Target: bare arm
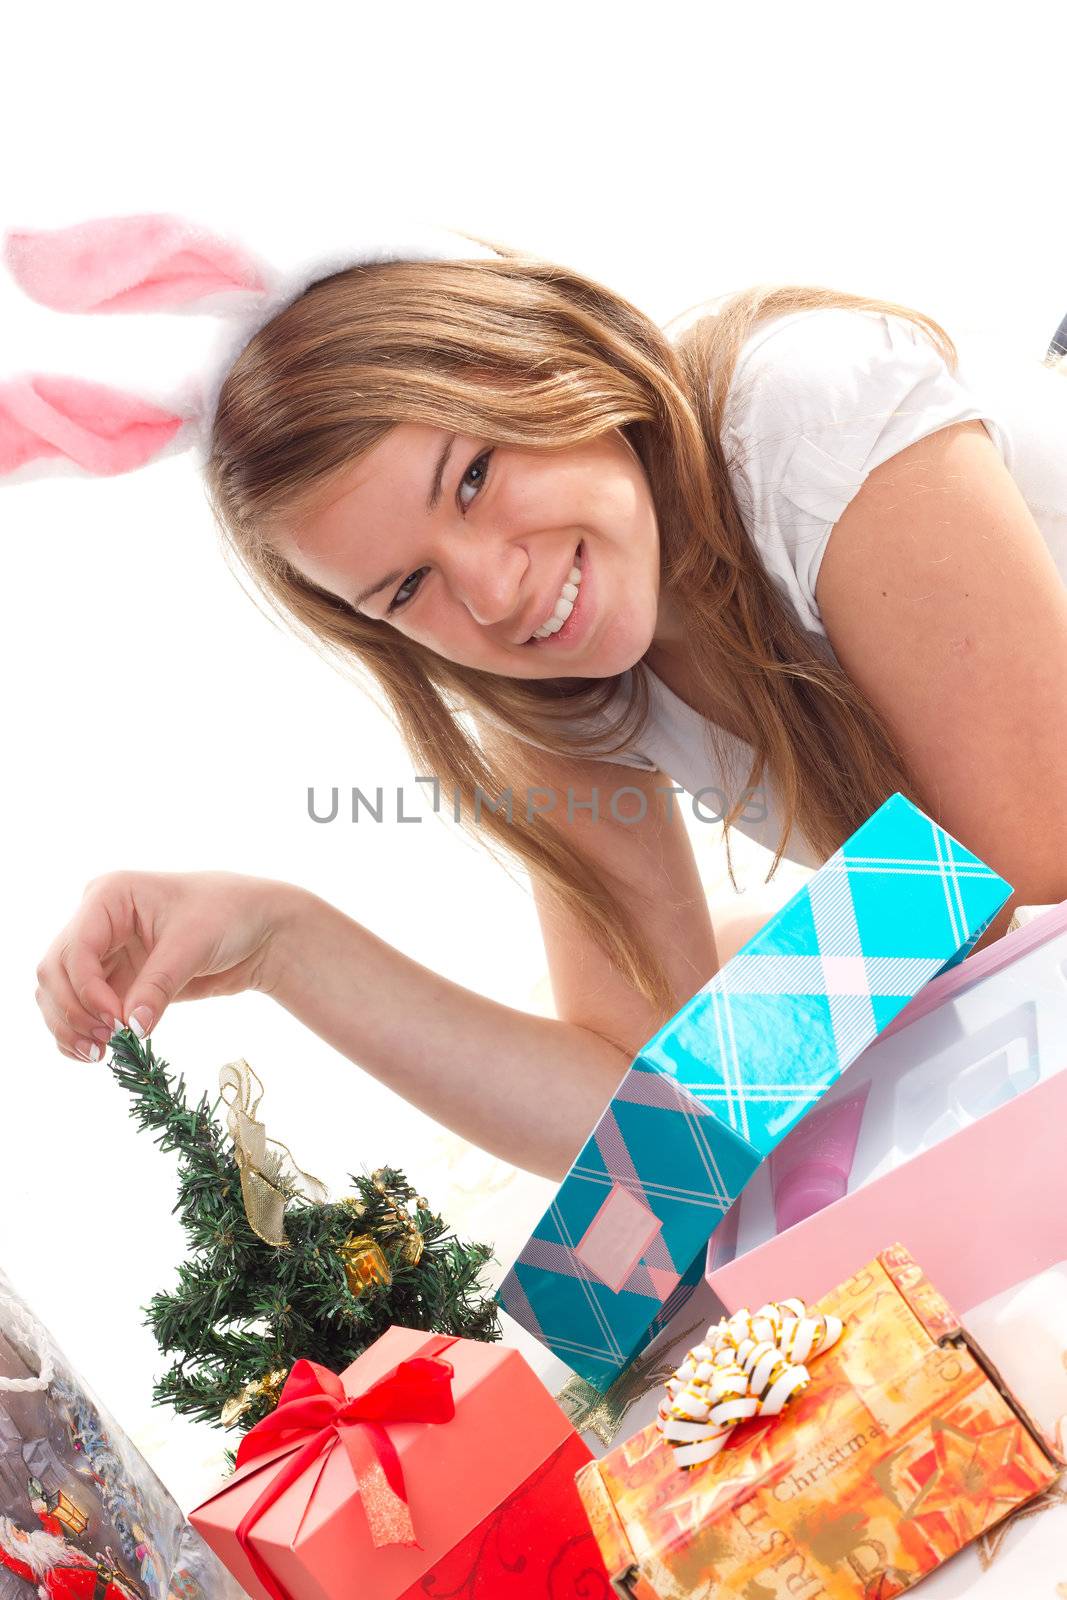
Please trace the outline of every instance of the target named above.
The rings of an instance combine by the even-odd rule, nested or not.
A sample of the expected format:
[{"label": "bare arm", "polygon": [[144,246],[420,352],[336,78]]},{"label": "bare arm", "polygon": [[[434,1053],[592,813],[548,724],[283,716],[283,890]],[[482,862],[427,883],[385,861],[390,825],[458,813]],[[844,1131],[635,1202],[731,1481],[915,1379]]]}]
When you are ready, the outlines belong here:
[{"label": "bare arm", "polygon": [[1003,935],[1015,905],[1057,903],[1067,892],[1067,591],[1021,493],[981,423],[976,420],[938,430],[874,469],[833,529],[817,579],[817,598],[831,642],[845,669],[884,716],[899,740],[942,825],[1011,883],[1015,891],[976,949]]},{"label": "bare arm", "polygon": [[[536,890],[559,1020],[524,1013],[465,989],[413,960],[316,895],[285,882],[216,871],[180,874],[117,870],[90,881],[75,914],[54,938],[37,967],[37,1002],[61,1052],[72,1059],[98,1061],[115,1028],[128,1025],[142,1037],[158,1028],[170,1004],[253,989],[267,993],[343,1054],[433,1117],[484,1148],[533,1171],[558,1179],[566,1172],[642,1044],[716,969],[714,939],[684,822],[655,791],[660,775],[641,772],[621,775],[649,792],[647,816],[633,826],[613,820],[568,822],[583,853],[620,876],[623,909],[640,920],[670,973],[673,1004],[661,1017],[614,967],[585,929]],[[608,795],[620,783],[620,769],[605,763],[570,764],[545,756],[541,781],[572,790],[580,807],[598,786]]]},{"label": "bare arm", "polygon": [[[655,1014],[580,925],[534,886],[559,1020],[530,1015],[467,990],[408,957],[317,896],[288,886],[260,986],[328,1043],[431,1116],[471,1141],[520,1166],[557,1180],[565,1174],[637,1052],[667,1018]],[[675,1010],[710,978],[717,964],[710,918],[682,815],[663,792],[664,775],[545,755],[539,780],[581,802],[597,787],[602,797],[600,821],[577,805],[573,837],[590,859],[620,873],[628,884],[625,900],[639,914],[673,981]],[[648,797],[647,816],[639,823],[616,822],[608,814],[608,795],[623,784],[641,787]]]},{"label": "bare arm", "polygon": [[321,1038],[420,1109],[474,1143],[523,1168],[557,1179],[562,1177],[626,1071],[630,1058],[616,1045],[583,1026],[525,1013],[464,988],[405,955],[333,906],[307,891],[292,888],[275,937],[275,951],[261,987]]}]

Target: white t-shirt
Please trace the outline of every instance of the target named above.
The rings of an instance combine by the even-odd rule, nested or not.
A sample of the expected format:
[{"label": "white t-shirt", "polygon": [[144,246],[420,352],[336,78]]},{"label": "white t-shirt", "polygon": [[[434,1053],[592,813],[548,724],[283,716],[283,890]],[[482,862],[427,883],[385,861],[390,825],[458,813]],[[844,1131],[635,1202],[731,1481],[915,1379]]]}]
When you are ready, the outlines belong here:
[{"label": "white t-shirt", "polygon": [[[819,566],[833,526],[872,470],[908,445],[947,425],[980,419],[1013,475],[1067,583],[1067,376],[1042,365],[1040,358],[1005,348],[989,336],[952,336],[960,358],[954,375],[925,333],[903,316],[832,307],[787,314],[759,326],[741,351],[729,391],[722,440],[741,514],[768,572],[822,652],[834,659],[814,594]],[[700,816],[719,817],[744,789],[753,754],[749,745],[724,732],[725,771],[707,742],[708,723],[641,662],[619,677],[616,696],[625,705],[633,671],[646,673],[651,693],[649,717],[625,751],[603,759],[620,765],[661,770],[700,802]],[[783,823],[773,786],[767,778],[735,826],[773,851]],[[795,827],[784,850],[787,858],[815,868],[823,861]],[[618,799],[619,814],[630,814],[634,802]]]}]

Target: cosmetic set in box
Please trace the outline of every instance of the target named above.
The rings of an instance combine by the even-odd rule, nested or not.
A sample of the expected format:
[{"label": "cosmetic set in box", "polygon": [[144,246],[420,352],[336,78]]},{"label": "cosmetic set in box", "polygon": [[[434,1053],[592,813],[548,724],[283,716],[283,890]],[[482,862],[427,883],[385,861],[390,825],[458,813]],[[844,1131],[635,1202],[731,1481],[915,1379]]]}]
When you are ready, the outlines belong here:
[{"label": "cosmetic set in box", "polygon": [[784,1280],[799,1297],[814,1301],[851,1269],[853,1263],[877,1251],[888,1226],[916,1255],[949,1301],[963,1311],[1067,1258],[1067,1166],[1062,1153],[1067,1124],[1067,1072],[1059,1072],[942,1141],[729,1263],[717,1267],[709,1250],[708,1282],[728,1310],[767,1300]]},{"label": "cosmetic set in box", "polygon": [[597,1388],[606,1388],[678,1310],[703,1271],[707,1244],[742,1189],[800,1119],[811,1114],[842,1074],[932,978],[961,962],[1012,892],[1008,884],[901,795],[892,795],[756,935],[655,1035],[636,1058],[498,1292],[505,1310]]},{"label": "cosmetic set in box", "polygon": [[[755,1174],[710,1243],[709,1264],[716,1269],[752,1251],[812,1213],[875,1180],[969,1126],[1067,1067],[1067,903],[1057,906],[933,980],[900,1014]],[[991,1181],[1030,1188],[1035,1176],[1002,1157],[990,1165]]]},{"label": "cosmetic set in box", "polygon": [[677,1465],[675,1448],[656,1422],[581,1471],[577,1479],[617,1592],[638,1600],[714,1600],[718,1595],[759,1596],[761,1600],[892,1600],[1052,1488],[1064,1466],[1055,1446],[1028,1415],[906,1248],[892,1245],[821,1298],[811,1310],[821,1319],[838,1319],[840,1337],[811,1361],[810,1380],[778,1415],[754,1417],[735,1426],[717,1454],[688,1470]]}]

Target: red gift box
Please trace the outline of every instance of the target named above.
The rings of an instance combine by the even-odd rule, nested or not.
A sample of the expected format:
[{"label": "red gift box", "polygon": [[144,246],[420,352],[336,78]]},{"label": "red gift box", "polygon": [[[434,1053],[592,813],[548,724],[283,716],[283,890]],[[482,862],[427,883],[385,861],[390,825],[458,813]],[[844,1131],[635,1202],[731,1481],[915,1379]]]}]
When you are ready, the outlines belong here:
[{"label": "red gift box", "polygon": [[519,1352],[506,1347],[393,1327],[339,1376],[309,1362],[296,1363],[275,1410],[242,1440],[236,1472],[190,1514],[190,1520],[254,1600],[426,1600],[453,1593],[467,1600],[572,1600],[611,1592],[573,1477],[593,1456]]}]

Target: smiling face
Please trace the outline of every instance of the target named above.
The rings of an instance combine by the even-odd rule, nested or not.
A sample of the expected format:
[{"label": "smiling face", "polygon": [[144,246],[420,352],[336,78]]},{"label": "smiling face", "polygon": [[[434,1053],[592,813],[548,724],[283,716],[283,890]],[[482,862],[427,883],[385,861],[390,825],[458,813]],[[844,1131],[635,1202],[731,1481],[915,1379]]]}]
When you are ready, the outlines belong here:
[{"label": "smiling face", "polygon": [[293,521],[275,531],[273,542],[294,567],[311,581],[450,661],[482,671],[518,678],[603,677],[622,672],[640,659],[652,641],[660,596],[658,527],[648,480],[640,461],[617,429],[578,447],[547,452],[500,445],[422,424],[399,423]]}]

